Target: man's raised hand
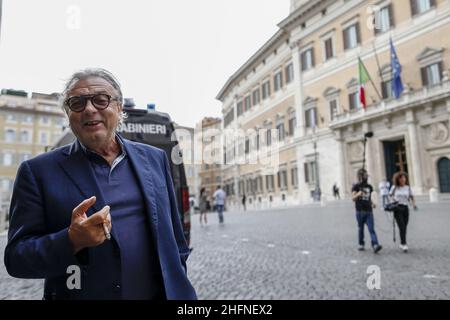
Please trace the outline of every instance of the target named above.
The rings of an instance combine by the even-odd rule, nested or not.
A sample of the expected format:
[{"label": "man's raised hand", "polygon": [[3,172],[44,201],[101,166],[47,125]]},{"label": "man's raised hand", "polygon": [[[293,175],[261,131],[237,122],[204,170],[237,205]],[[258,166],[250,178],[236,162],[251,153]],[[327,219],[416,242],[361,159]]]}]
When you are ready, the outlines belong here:
[{"label": "man's raised hand", "polygon": [[96,201],[96,197],[94,196],[83,201],[73,210],[72,215],[71,224],[68,231],[70,241],[71,241],[75,253],[87,247],[94,247],[103,243],[106,239],[106,237],[103,225],[104,223],[107,228],[110,231],[112,227],[110,212],[110,207],[106,206],[88,218],[86,212],[90,207],[94,205]]}]

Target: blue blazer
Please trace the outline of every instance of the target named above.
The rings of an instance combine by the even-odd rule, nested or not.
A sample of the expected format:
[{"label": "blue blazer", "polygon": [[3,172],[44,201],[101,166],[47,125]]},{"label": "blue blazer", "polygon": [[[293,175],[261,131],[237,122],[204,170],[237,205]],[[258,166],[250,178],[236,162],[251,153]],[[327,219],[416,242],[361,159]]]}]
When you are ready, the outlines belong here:
[{"label": "blue blazer", "polygon": [[[15,181],[10,210],[10,225],[4,259],[7,271],[13,277],[33,279],[45,278],[44,299],[121,299],[120,247],[116,240],[114,224],[111,233],[113,239],[102,244],[108,246],[109,252],[102,249],[102,259],[106,259],[109,268],[100,270],[89,264],[96,252],[96,248],[87,248],[74,255],[68,236],[68,228],[71,222],[72,210],[85,199],[95,195],[97,200],[87,213],[88,217],[105,206],[102,193],[95,181],[93,170],[83,152],[80,145],[77,141],[72,144],[38,156],[21,164]],[[196,293],[187,277],[186,261],[190,252],[184,237],[176,201],[169,163],[165,152],[157,148],[123,139],[125,149],[143,192],[146,211],[159,258],[165,291],[167,299],[184,300],[196,299]],[[81,277],[81,290],[69,290],[66,283],[72,273],[68,273],[67,268],[72,265],[79,265]]]}]

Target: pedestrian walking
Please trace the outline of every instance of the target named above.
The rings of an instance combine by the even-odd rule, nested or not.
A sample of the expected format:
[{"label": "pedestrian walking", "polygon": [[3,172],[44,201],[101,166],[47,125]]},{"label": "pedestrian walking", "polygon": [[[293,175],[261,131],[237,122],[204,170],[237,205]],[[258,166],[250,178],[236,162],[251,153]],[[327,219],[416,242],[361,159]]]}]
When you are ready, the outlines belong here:
[{"label": "pedestrian walking", "polygon": [[335,199],[339,199],[340,201],[341,197],[340,199],[340,194],[339,189],[336,183],[333,186],[333,194]]},{"label": "pedestrian walking", "polygon": [[412,191],[411,187],[409,185],[407,174],[403,172],[399,172],[394,175],[393,180],[393,185],[389,193],[391,200],[397,202],[397,206],[394,210],[394,217],[399,229],[401,242],[400,244],[400,248],[403,252],[407,253],[409,249],[407,243],[407,228],[409,221],[409,203],[412,202],[414,210],[418,210]]},{"label": "pedestrian walking", "polygon": [[356,213],[356,217],[358,225],[358,238],[359,244],[358,251],[365,251],[364,230],[364,226],[367,225],[370,234],[372,246],[374,253],[378,253],[382,248],[378,241],[378,239],[375,230],[375,225],[374,220],[373,209],[376,205],[372,202],[371,197],[374,188],[368,183],[368,172],[364,169],[360,169],[357,174],[358,178],[358,182],[353,185],[352,190],[352,199],[355,203]]},{"label": "pedestrian walking", "polygon": [[200,193],[199,203],[200,211],[200,224],[203,225],[202,222],[202,217],[206,226],[207,223],[207,199],[206,192],[205,188],[201,188]]},{"label": "pedestrian walking", "polygon": [[243,210],[246,211],[246,196],[244,193],[242,199]]},{"label": "pedestrian walking", "polygon": [[383,179],[379,184],[379,188],[380,194],[382,198],[382,202],[383,208],[389,202],[389,198],[390,184],[388,180],[387,179]]},{"label": "pedestrian walking", "polygon": [[216,190],[213,196],[217,212],[218,212],[219,219],[219,223],[223,224],[224,220],[223,214],[225,202],[226,198],[226,194],[224,190],[222,189],[220,185],[218,185]]}]

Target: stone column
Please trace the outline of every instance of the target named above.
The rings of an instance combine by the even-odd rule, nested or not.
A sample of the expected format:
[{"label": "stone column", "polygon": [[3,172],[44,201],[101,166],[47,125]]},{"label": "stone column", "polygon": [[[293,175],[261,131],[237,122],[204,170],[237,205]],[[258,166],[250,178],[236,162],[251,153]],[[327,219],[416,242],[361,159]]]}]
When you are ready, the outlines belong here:
[{"label": "stone column", "polygon": [[421,160],[420,153],[422,149],[420,147],[417,131],[417,120],[415,119],[415,115],[412,110],[408,110],[406,114],[406,120],[408,128],[408,134],[410,151],[411,157],[410,162],[408,162],[408,167],[412,169],[412,179],[409,180],[412,185],[414,194],[423,194],[423,180]]},{"label": "stone column", "polygon": [[450,130],[450,99],[446,101],[447,110],[449,123],[448,122],[448,127]]},{"label": "stone column", "polygon": [[303,85],[301,68],[300,61],[300,53],[299,42],[296,42],[292,44],[291,43],[292,57],[294,72],[294,77],[295,99],[296,119],[297,125],[295,135],[295,137],[303,137],[305,134],[305,129],[303,101]]},{"label": "stone column", "polygon": [[345,196],[347,193],[348,188],[348,184],[346,172],[346,166],[345,143],[342,132],[340,129],[335,131],[337,144],[338,146],[338,181],[340,192],[341,198],[345,198]]},{"label": "stone column", "polygon": [[[233,137],[233,143],[232,145],[234,149],[233,150],[233,167],[234,183],[235,193],[236,209],[240,209],[240,202],[239,187],[240,169],[236,156],[237,152],[234,152],[237,150],[237,146],[235,145],[236,141]],[[234,113],[234,121],[232,126],[231,126],[234,130],[238,130],[239,129],[238,125],[237,106],[238,96],[236,95],[235,94],[233,103]],[[237,133],[236,131],[235,134]]]}]

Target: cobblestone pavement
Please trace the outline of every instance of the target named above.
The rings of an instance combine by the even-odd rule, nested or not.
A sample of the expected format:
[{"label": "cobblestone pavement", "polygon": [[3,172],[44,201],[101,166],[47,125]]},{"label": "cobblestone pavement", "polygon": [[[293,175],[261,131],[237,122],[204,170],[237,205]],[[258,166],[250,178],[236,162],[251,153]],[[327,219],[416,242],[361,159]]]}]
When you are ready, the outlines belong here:
[{"label": "cobblestone pavement", "polygon": [[[314,206],[254,212],[225,212],[225,225],[219,225],[216,214],[209,214],[208,226],[200,226],[197,214],[192,217],[192,245],[194,249],[188,261],[189,276],[201,299],[450,299],[450,204],[422,204],[419,211],[411,213],[408,237],[410,252],[404,255],[392,241],[392,222],[385,213],[376,210],[375,215],[378,236],[384,248],[377,256],[370,249],[363,252],[356,251],[357,240],[356,223],[352,206],[344,201],[326,207]],[[7,275],[4,266],[0,263],[0,299],[40,299],[42,295],[42,281],[13,279]],[[366,284],[368,276],[367,268],[372,265],[380,266],[381,274],[381,290],[369,290]],[[6,239],[0,236],[0,253],[2,257]],[[366,243],[370,239],[366,231]]]}]

